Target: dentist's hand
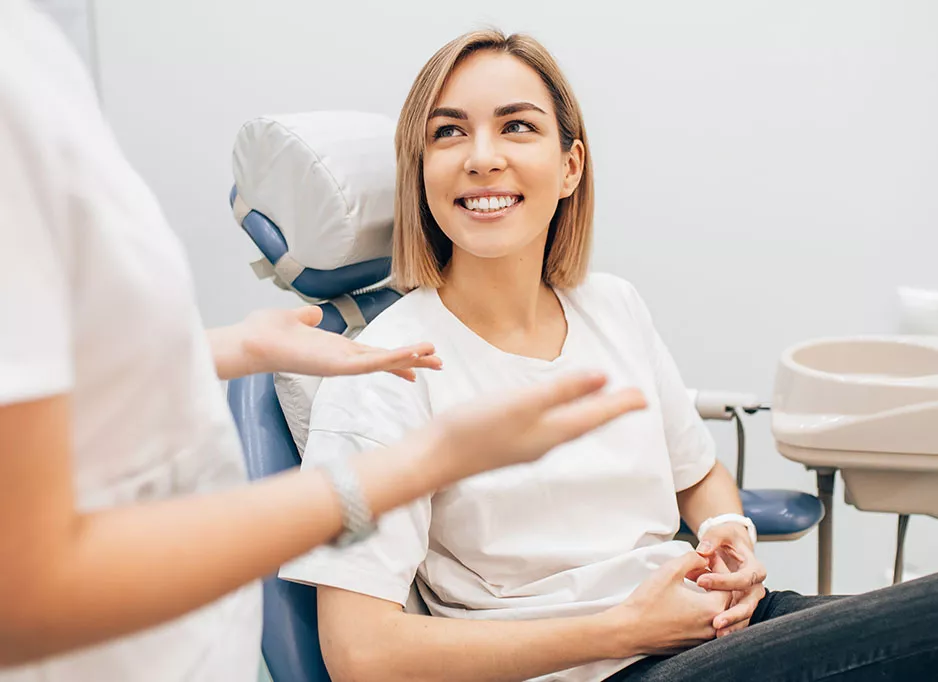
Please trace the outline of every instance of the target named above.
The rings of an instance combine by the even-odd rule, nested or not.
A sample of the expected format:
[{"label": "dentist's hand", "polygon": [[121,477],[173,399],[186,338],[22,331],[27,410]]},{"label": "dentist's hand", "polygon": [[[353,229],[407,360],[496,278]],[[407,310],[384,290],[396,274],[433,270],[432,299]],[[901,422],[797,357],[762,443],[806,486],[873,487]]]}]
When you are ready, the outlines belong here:
[{"label": "dentist's hand", "polygon": [[574,374],[561,379],[528,387],[509,396],[472,403],[439,416],[435,423],[441,431],[442,454],[452,463],[459,478],[501,467],[536,460],[556,446],[574,439],[631,411],[642,409],[647,405],[643,396],[637,389],[600,392],[607,382],[604,376],[592,374]]},{"label": "dentist's hand", "polygon": [[438,369],[443,365],[434,354],[434,347],[428,343],[390,350],[376,348],[361,344],[341,335],[315,328],[323,320],[320,307],[309,305],[295,309],[275,309],[252,312],[240,324],[208,331],[219,378],[225,379],[257,373],[278,371],[317,376],[349,375],[383,371],[389,372],[409,381],[415,380],[415,368]]}]

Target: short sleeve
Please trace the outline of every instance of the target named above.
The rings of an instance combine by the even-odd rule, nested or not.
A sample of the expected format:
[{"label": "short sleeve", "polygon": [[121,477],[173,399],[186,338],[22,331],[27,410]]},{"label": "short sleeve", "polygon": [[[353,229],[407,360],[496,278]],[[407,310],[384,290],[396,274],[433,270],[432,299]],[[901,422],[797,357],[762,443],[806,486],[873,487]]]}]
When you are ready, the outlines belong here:
[{"label": "short sleeve", "polygon": [[[281,567],[280,578],[313,585],[326,585],[406,605],[417,570],[427,556],[431,515],[430,496],[425,497],[380,516],[376,533],[360,543],[341,549],[328,546],[319,547]],[[390,445],[402,439],[408,431],[427,422],[429,411],[420,393],[422,388],[390,375],[373,374],[360,377],[337,377],[324,380],[314,401],[311,415],[309,436],[301,468],[310,469],[327,458],[344,457]]]},{"label": "short sleeve", "polygon": [[57,205],[64,202],[64,189],[59,191],[56,184],[57,176],[46,149],[31,146],[29,131],[20,129],[14,115],[0,110],[0,216],[0,326],[0,405],[26,401],[64,392],[71,388],[73,379],[71,348],[69,277],[61,235],[67,226],[55,223],[61,216],[56,210]]},{"label": "short sleeve", "polygon": [[691,487],[702,480],[716,464],[716,446],[712,435],[704,423],[692,401],[674,359],[654,326],[652,317],[644,301],[632,285],[626,284],[626,295],[629,307],[640,328],[648,356],[653,367],[675,487],[678,492]]}]

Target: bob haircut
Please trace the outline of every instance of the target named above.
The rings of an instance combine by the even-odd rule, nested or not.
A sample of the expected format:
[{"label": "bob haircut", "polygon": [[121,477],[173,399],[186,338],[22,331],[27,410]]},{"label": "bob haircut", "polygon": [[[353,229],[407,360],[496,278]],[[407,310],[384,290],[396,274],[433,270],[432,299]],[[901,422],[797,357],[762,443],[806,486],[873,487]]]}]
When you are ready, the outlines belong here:
[{"label": "bob haircut", "polygon": [[405,290],[423,287],[439,288],[443,283],[442,271],[452,256],[452,245],[431,214],[424,187],[423,165],[428,117],[449,76],[464,59],[475,52],[486,50],[512,55],[537,72],[551,96],[563,151],[569,151],[575,140],[581,140],[585,152],[580,182],[571,195],[561,199],[550,223],[541,276],[547,284],[561,288],[573,288],[586,279],[592,240],[594,197],[591,157],[581,110],[569,84],[552,56],[539,42],[523,34],[506,35],[498,30],[484,30],[465,34],[444,45],[424,66],[415,80],[402,108],[395,135],[396,179],[393,238],[392,276],[396,287]]}]

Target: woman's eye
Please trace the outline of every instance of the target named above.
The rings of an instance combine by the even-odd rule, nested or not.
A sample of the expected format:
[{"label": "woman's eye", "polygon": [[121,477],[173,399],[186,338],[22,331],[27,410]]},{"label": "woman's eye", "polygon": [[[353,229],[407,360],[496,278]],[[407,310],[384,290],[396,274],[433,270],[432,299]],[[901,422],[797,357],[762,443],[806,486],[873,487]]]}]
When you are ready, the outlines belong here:
[{"label": "woman's eye", "polygon": [[434,139],[448,138],[457,136],[462,133],[454,126],[442,126],[436,130],[434,134]]},{"label": "woman's eye", "polygon": [[505,132],[510,133],[518,133],[533,132],[533,126],[523,121],[512,121],[506,125]]}]

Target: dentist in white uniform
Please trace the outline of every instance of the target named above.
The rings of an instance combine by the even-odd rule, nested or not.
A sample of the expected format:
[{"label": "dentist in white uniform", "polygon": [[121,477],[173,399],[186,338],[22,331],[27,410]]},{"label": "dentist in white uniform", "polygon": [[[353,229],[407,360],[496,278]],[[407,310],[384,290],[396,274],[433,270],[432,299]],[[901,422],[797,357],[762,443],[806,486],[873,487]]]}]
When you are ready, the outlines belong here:
[{"label": "dentist in white uniform", "polygon": [[261,594],[257,580],[288,560],[344,533],[362,536],[369,525],[347,520],[357,503],[374,517],[467,475],[537,458],[554,446],[644,404],[636,392],[602,393],[603,377],[578,376],[441,418],[400,445],[360,456],[345,472],[294,471],[247,486],[239,440],[216,379],[279,370],[325,375],[391,371],[407,381],[415,370],[441,368],[430,344],[390,351],[372,349],[313,328],[322,316],[317,308],[254,313],[237,325],[207,333],[202,328],[184,253],[148,189],[124,159],[104,121],[82,64],[51,21],[21,0],[3,0],[0,13],[0,682],[256,680],[260,651]]}]

